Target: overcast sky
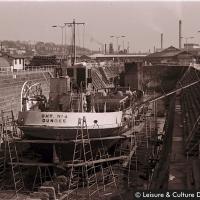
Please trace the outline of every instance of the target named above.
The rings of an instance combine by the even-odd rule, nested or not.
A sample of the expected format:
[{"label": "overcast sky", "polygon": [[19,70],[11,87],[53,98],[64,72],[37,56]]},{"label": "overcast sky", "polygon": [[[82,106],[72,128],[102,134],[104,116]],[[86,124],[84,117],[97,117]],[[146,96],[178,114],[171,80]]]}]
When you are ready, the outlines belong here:
[{"label": "overcast sky", "polygon": [[[97,49],[100,47],[99,43],[108,43],[112,41],[109,35],[121,36],[119,35],[124,35],[127,37],[119,39],[119,44],[122,48],[122,42],[124,38],[125,48],[129,40],[130,46],[130,50],[133,52],[153,50],[154,45],[158,48],[160,47],[160,34],[164,33],[164,47],[167,47],[171,45],[178,47],[178,20],[181,19],[183,24],[182,29],[183,36],[188,37],[192,36],[196,38],[192,39],[189,39],[188,42],[193,42],[200,43],[200,33],[196,33],[200,28],[200,2],[114,2],[97,2],[92,2],[0,2],[0,40],[23,40],[51,42],[61,43],[61,29],[53,28],[50,26],[55,25],[61,25],[65,22],[72,22],[73,18],[78,22],[86,22],[85,33],[83,34],[84,29],[81,25],[77,30],[77,43],[83,46],[83,35],[84,35],[85,47],[93,49]],[[70,38],[70,28],[67,28],[67,41],[69,44]],[[116,46],[116,40],[113,40],[113,41]]]}]

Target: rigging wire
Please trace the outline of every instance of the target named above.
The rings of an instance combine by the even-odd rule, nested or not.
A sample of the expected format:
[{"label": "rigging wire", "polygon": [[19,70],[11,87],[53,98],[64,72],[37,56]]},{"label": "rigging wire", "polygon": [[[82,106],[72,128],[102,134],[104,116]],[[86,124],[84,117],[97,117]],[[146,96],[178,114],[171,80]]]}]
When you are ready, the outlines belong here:
[{"label": "rigging wire", "polygon": [[78,46],[80,49],[80,33],[79,26],[77,26],[77,30],[78,40]]},{"label": "rigging wire", "polygon": [[68,26],[71,27],[71,35],[70,39],[71,41],[70,46],[70,50],[69,54],[72,58],[73,48],[73,30],[72,26]]},{"label": "rigging wire", "polygon": [[64,38],[65,37],[64,39],[65,41],[64,45],[65,49],[65,55],[67,55],[67,28],[66,25],[64,30],[65,32]]}]

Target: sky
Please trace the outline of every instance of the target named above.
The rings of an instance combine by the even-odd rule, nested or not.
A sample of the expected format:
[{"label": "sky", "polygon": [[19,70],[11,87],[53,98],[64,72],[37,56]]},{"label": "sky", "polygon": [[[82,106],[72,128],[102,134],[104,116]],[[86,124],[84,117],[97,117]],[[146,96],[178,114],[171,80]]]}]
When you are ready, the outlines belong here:
[{"label": "sky", "polygon": [[[102,44],[113,42],[115,48],[117,41],[116,37],[121,36],[126,36],[117,40],[122,49],[123,41],[125,49],[129,42],[130,52],[140,52],[153,51],[154,47],[160,48],[160,36],[163,32],[163,47],[166,48],[172,45],[178,48],[178,26],[179,20],[182,20],[182,37],[194,37],[193,39],[188,39],[187,43],[200,43],[200,33],[197,31],[200,30],[200,2],[164,1],[149,1],[145,2],[135,1],[92,1],[86,2],[82,1],[78,2],[77,1],[67,2],[62,1],[58,2],[52,1],[34,1],[8,2],[0,1],[0,40],[16,40],[29,41],[33,43],[37,41],[61,43],[61,28],[52,28],[52,25],[62,25],[66,22],[72,22],[74,18],[78,22],[84,22],[85,26],[80,25],[76,27],[77,44],[93,50],[99,49]],[[71,28],[67,26],[66,31],[67,44],[71,41]],[[110,38],[111,34],[116,38]],[[186,40],[183,38],[183,43]]]}]

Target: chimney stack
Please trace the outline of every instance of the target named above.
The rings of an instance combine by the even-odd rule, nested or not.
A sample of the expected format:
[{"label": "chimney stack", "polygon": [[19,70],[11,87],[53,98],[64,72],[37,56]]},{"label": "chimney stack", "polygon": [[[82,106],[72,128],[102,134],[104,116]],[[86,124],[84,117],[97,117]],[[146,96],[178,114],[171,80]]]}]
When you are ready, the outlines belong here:
[{"label": "chimney stack", "polygon": [[182,22],[183,21],[179,20],[179,49],[183,48],[182,47],[182,43],[181,45],[182,41]]},{"label": "chimney stack", "polygon": [[107,45],[105,43],[104,49],[105,47],[104,52],[106,55],[107,53]]},{"label": "chimney stack", "polygon": [[161,33],[161,51],[163,48],[163,33]]}]

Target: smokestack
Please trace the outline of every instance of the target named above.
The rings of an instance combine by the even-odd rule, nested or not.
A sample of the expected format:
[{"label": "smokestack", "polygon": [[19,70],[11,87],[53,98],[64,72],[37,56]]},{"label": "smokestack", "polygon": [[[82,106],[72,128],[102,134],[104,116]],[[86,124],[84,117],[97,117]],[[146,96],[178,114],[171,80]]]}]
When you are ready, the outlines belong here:
[{"label": "smokestack", "polygon": [[183,21],[179,20],[179,49],[183,48],[182,47],[182,43],[181,45],[182,41],[182,22]]},{"label": "smokestack", "polygon": [[114,53],[113,44],[114,43],[110,43],[109,46],[109,54],[113,54]]},{"label": "smokestack", "polygon": [[161,51],[163,48],[163,33],[161,33]]},{"label": "smokestack", "polygon": [[105,46],[104,53],[107,54],[107,45],[105,43]]}]

